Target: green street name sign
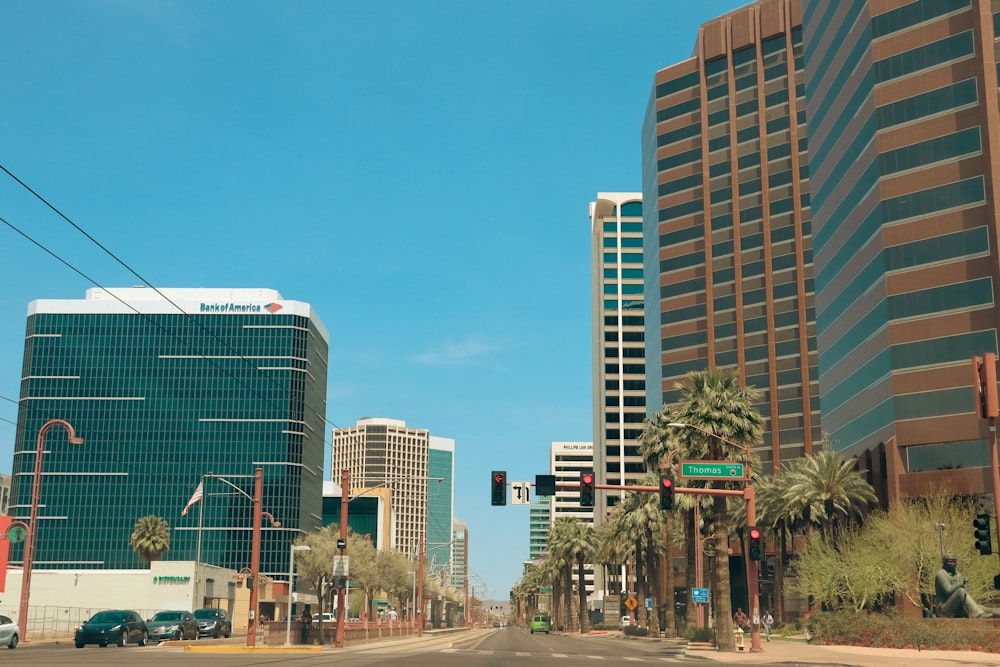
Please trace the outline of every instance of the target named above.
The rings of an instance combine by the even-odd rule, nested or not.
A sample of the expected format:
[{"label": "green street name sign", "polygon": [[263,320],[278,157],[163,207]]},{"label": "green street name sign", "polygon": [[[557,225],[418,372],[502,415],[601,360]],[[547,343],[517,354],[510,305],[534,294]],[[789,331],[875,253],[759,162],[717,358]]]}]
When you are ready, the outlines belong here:
[{"label": "green street name sign", "polygon": [[680,461],[680,478],[689,479],[715,480],[722,479],[745,479],[745,464],[719,461]]}]

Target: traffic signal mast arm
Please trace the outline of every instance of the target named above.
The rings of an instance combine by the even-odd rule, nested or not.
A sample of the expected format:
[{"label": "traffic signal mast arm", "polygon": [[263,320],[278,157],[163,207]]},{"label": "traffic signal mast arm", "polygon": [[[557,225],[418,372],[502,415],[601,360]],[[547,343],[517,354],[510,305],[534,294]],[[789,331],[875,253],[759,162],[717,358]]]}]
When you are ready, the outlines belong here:
[{"label": "traffic signal mast arm", "polygon": [[[688,488],[675,486],[674,493],[687,494],[725,496],[733,496],[748,499],[748,489],[752,497],[752,487],[747,487],[742,490],[734,489]],[[659,486],[641,485],[599,484],[594,484],[595,489],[634,491],[642,491],[654,493],[658,493]],[[556,482],[556,489],[564,491],[579,491],[582,484],[571,482]]]}]

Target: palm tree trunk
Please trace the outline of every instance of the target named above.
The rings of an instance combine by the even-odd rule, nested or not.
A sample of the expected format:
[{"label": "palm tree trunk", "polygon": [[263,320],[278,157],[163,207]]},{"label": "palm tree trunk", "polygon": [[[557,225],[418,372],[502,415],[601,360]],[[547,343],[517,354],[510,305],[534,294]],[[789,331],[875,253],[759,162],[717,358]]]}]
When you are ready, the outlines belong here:
[{"label": "palm tree trunk", "polygon": [[577,558],[578,599],[580,632],[584,633],[589,631],[589,614],[587,613],[586,600],[587,595],[586,591],[585,568],[584,558],[581,553]]},{"label": "palm tree trunk", "polygon": [[[653,546],[655,542],[655,537],[651,532],[648,536],[648,541],[649,547],[646,554],[647,581],[650,597],[660,598],[657,596],[651,595],[655,589],[654,585],[658,578],[657,558]],[[660,627],[659,622],[658,605],[654,604],[648,614],[648,634],[652,636],[659,636]]]},{"label": "palm tree trunk", "polygon": [[787,532],[785,522],[782,518],[779,524],[780,535],[779,542],[779,551],[777,555],[775,571],[774,592],[774,602],[776,609],[775,614],[777,619],[784,621],[784,558],[787,548]]},{"label": "palm tree trunk", "polygon": [[561,592],[562,587],[560,582],[560,578],[557,573],[552,578],[551,608],[549,612],[551,616],[551,623],[552,627],[557,628],[561,625],[560,612],[561,608],[560,599]]},{"label": "palm tree trunk", "polygon": [[660,571],[660,579],[666,584],[661,587],[659,603],[664,609],[665,637],[676,637],[676,626],[674,598],[673,549],[673,519],[669,515],[666,519],[663,537],[664,543],[664,551]]},{"label": "palm tree trunk", "polygon": [[573,631],[575,623],[573,612],[573,599],[572,572],[573,566],[572,562],[567,562],[563,570],[564,582],[564,599],[566,606],[564,615],[566,631]]},{"label": "palm tree trunk", "polygon": [[[685,511],[684,518],[686,535],[685,540],[686,561],[685,576],[687,591],[685,622],[686,626],[694,626],[696,622],[696,608],[693,598],[693,589],[697,586],[696,575],[697,565],[696,558],[697,538],[700,527],[695,524],[695,513],[693,508]],[[697,496],[694,502],[698,502]]]},{"label": "palm tree trunk", "polygon": [[727,500],[725,496],[715,496],[713,502],[715,531],[714,536],[717,547],[715,562],[715,577],[717,592],[715,614],[717,629],[717,643],[719,651],[727,651],[731,652],[736,650],[735,644],[733,620],[733,613],[731,601],[731,586],[729,573]]}]

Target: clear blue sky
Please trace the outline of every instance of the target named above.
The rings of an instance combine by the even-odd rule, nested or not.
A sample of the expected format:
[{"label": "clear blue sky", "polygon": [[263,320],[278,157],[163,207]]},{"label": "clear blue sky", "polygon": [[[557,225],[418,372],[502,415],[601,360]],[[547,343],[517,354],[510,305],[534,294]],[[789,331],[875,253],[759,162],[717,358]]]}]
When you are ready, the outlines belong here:
[{"label": "clear blue sky", "polygon": [[[456,441],[456,515],[470,524],[470,567],[480,595],[504,598],[528,555],[528,509],[490,507],[489,471],[500,467],[515,481],[546,472],[551,441],[592,441],[589,204],[598,192],[641,190],[640,128],[656,70],[690,57],[699,25],[744,3],[728,0],[476,0],[284,1],[7,0],[0,9],[0,61],[5,62],[0,120],[0,162],[156,287],[263,287],[277,289],[285,299],[310,302],[331,332],[328,419],[344,427],[366,416],[391,417]],[[0,472],[12,467],[17,400],[27,305],[33,299],[82,299],[90,283],[0,223],[0,275],[4,284],[0,325]],[[0,172],[0,215],[103,286],[135,286],[137,279],[8,177]]]}]

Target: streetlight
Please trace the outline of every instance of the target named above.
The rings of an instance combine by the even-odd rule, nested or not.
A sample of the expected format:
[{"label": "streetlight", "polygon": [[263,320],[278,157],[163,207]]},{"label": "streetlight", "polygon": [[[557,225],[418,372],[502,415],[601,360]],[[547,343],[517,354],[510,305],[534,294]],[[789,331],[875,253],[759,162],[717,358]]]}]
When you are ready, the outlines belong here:
[{"label": "streetlight", "polygon": [[83,438],[76,436],[74,429],[70,423],[61,419],[53,419],[45,423],[38,432],[29,521],[29,529],[26,536],[23,557],[23,566],[18,623],[21,631],[21,640],[28,639],[28,609],[30,590],[30,584],[38,526],[37,516],[38,510],[45,436],[48,430],[55,426],[63,426],[68,433],[70,444],[80,444],[84,442]]},{"label": "streetlight", "polygon": [[290,646],[291,616],[294,585],[294,555],[296,551],[311,551],[310,545],[295,545],[293,544],[290,549],[289,574],[288,609],[286,615],[286,633],[285,646]]},{"label": "streetlight", "polygon": [[[222,476],[209,473],[205,475],[222,481],[252,502],[253,506],[253,517],[250,572],[249,611],[246,645],[250,647],[256,646],[257,614],[260,560],[262,519],[266,515],[273,527],[280,527],[281,523],[269,512],[262,510],[263,474],[263,468],[257,467],[254,473],[254,492],[252,496]],[[239,477],[248,477],[243,474]]]},{"label": "streetlight", "polygon": [[[692,424],[681,422],[669,422],[667,426],[682,428],[690,428],[726,443],[742,451],[746,456],[746,483],[744,489],[744,498],[747,504],[746,517],[746,526],[756,526],[755,489],[752,482],[751,461],[751,452],[749,447],[736,443],[710,431]],[[759,621],[760,614],[758,571],[757,561],[750,559],[747,552],[746,565],[747,586],[750,600],[751,616],[751,652],[761,652]]]}]

